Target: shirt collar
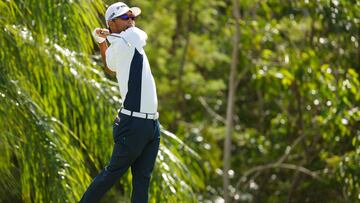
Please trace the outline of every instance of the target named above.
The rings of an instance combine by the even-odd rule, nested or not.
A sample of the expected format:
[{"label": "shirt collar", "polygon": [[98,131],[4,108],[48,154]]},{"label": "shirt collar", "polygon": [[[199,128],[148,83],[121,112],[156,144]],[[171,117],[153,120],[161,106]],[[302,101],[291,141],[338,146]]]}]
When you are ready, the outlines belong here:
[{"label": "shirt collar", "polygon": [[113,43],[117,41],[118,40],[120,40],[121,36],[122,38],[121,33],[113,33],[107,37],[108,41],[111,43]]}]

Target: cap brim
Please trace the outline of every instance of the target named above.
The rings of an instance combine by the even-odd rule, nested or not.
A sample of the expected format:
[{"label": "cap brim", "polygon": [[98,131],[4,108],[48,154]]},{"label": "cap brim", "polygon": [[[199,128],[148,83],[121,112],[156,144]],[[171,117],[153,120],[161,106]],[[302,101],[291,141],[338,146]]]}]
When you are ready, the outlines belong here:
[{"label": "cap brim", "polygon": [[137,16],[141,14],[141,9],[138,7],[131,7],[130,10],[134,15],[135,16]]}]

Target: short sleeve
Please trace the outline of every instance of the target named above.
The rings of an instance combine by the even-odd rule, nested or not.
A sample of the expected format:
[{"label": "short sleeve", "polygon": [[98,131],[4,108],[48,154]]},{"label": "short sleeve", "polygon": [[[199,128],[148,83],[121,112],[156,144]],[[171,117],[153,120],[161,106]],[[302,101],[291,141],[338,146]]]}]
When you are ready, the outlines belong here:
[{"label": "short sleeve", "polygon": [[126,30],[126,31],[122,33],[122,36],[134,46],[139,49],[143,48],[146,44],[146,41],[148,37],[146,33],[142,30],[136,27],[132,27]]},{"label": "short sleeve", "polygon": [[118,68],[123,66],[126,58],[130,56],[129,55],[130,50],[128,46],[123,41],[119,40],[114,43],[110,45],[106,51],[106,62],[107,66],[110,70],[115,72],[118,71]]}]

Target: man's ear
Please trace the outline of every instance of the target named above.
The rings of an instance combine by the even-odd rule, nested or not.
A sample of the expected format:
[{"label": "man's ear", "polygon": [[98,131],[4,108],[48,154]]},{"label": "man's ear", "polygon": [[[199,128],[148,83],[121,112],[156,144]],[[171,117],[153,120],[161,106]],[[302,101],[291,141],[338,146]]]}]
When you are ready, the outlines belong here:
[{"label": "man's ear", "polygon": [[115,21],[111,20],[109,21],[108,22],[108,26],[110,30],[110,27],[114,26],[114,22]]}]

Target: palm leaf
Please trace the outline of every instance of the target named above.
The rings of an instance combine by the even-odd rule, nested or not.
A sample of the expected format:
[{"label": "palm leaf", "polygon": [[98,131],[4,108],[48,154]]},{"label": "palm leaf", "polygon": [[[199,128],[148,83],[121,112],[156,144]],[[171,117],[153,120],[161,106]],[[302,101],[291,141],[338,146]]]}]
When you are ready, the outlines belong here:
[{"label": "palm leaf", "polygon": [[[0,2],[1,11],[0,24],[4,29],[0,34],[0,42],[6,49],[0,50],[0,132],[0,149],[1,153],[0,172],[0,201],[11,202],[73,202],[79,200],[94,175],[107,164],[111,153],[112,140],[111,131],[112,120],[116,113],[116,107],[120,106],[120,102],[117,84],[105,77],[98,65],[98,57],[91,55],[94,47],[90,35],[90,29],[100,25],[97,14],[104,11],[102,3],[96,0],[91,2],[85,1],[67,2],[41,1],[34,3],[30,1],[18,1]],[[152,202],[177,200],[191,202],[196,201],[196,192],[204,186],[200,168],[200,158],[196,153],[173,134],[163,130],[163,139],[160,152],[157,166],[154,173],[151,192]],[[124,188],[130,188],[130,181],[126,179],[121,181]]]}]

